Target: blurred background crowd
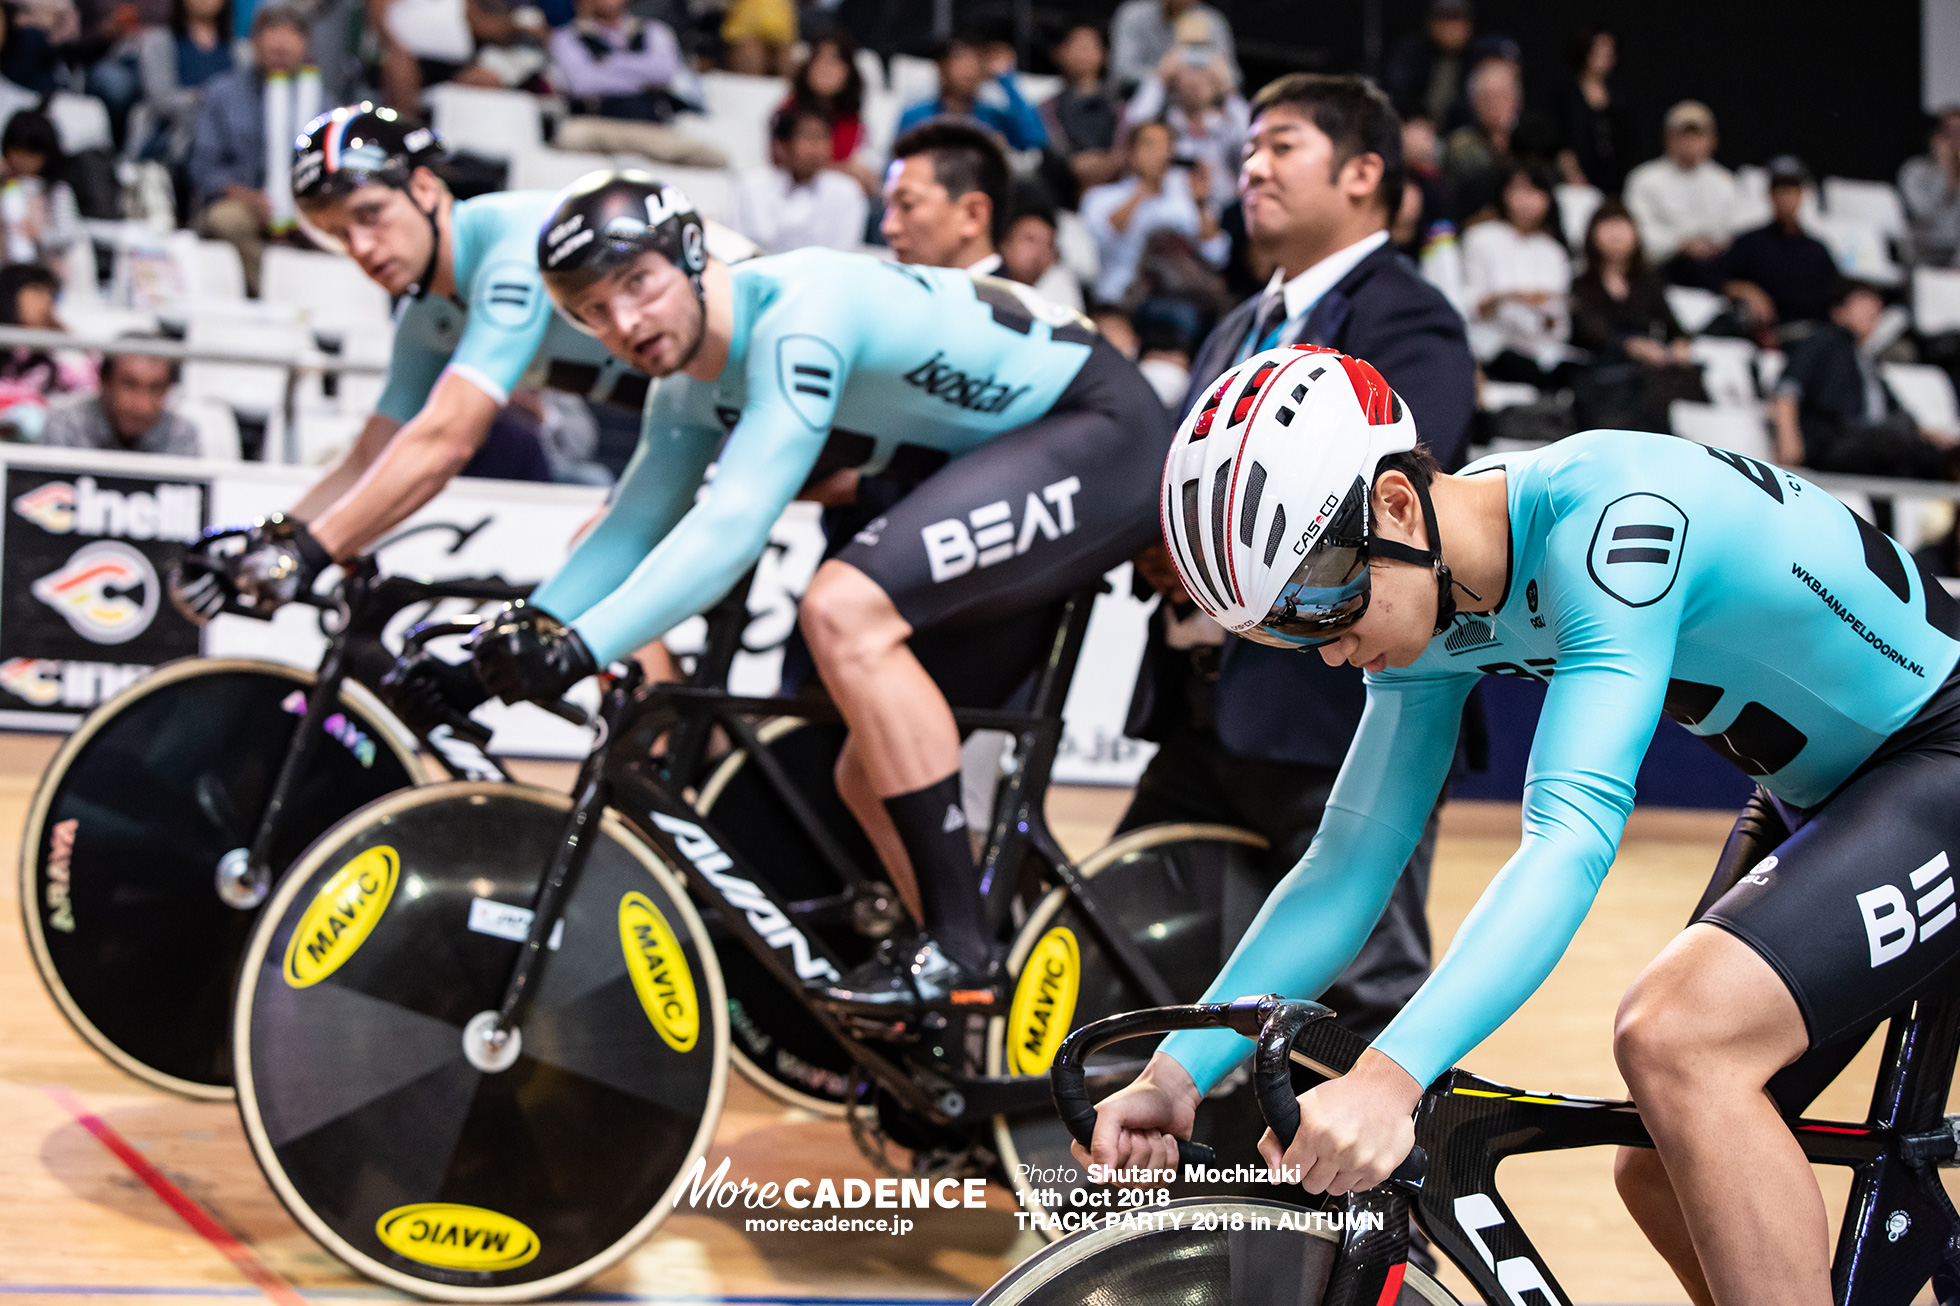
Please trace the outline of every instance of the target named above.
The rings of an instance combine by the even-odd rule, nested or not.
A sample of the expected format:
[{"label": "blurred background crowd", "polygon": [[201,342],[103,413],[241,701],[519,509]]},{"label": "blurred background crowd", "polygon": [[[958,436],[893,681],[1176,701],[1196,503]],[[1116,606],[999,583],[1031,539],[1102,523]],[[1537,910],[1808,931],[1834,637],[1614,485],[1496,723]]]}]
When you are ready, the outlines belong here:
[{"label": "blurred background crowd", "polygon": [[[1406,180],[1389,238],[1462,315],[1478,372],[1474,441],[1507,448],[1602,425],[1664,430],[1818,470],[1950,479],[1960,434],[1953,384],[1960,357],[1960,107],[1922,117],[1917,82],[1854,49],[1810,55],[1859,69],[1844,86],[1753,73],[1741,42],[1755,21],[1670,3],[1651,13],[1491,0],[1378,0],[1313,18],[1297,5],[1160,0],[1037,4],[974,0],[17,0],[0,7],[0,326],[188,342],[203,361],[26,344],[0,350],[0,422],[11,439],[319,461],[352,438],[386,358],[386,297],[305,245],[277,179],[282,143],[312,111],[365,96],[432,121],[456,153],[448,177],[457,194],[562,185],[593,167],[638,160],[680,184],[705,213],[772,254],[815,244],[1008,277],[1092,318],[1179,408],[1200,343],[1226,313],[1273,282],[1275,260],[1248,237],[1238,171],[1258,86],[1295,68],[1369,74],[1398,112]],[[537,476],[602,481],[631,451],[632,423],[562,396],[524,392],[512,412],[538,441]],[[260,370],[209,353],[281,346],[346,366],[313,368],[296,397]],[[1726,67],[1735,75],[1683,87],[1684,70]],[[1590,14],[1643,25],[1637,33],[1585,21]]]}]

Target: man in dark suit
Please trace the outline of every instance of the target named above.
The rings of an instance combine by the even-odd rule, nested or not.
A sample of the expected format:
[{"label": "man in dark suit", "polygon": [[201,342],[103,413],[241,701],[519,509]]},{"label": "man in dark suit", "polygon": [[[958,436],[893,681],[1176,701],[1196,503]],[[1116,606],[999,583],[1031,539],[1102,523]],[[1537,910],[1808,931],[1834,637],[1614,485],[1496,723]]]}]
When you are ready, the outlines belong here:
[{"label": "man in dark suit", "polygon": [[[1230,313],[1205,341],[1194,362],[1183,410],[1189,412],[1228,369],[1257,350],[1295,343],[1328,345],[1374,365],[1410,407],[1421,438],[1447,470],[1461,465],[1474,403],[1474,366],[1460,316],[1388,239],[1405,181],[1400,120],[1381,92],[1360,78],[1293,74],[1269,84],[1257,95],[1240,187],[1249,239],[1278,266],[1268,287]],[[1214,821],[1249,826],[1270,839],[1274,875],[1291,868],[1310,843],[1363,707],[1361,671],[1227,636],[1184,596],[1166,559],[1145,556],[1138,574],[1166,597],[1154,618],[1127,733],[1160,743],[1119,829],[1167,820]],[[1325,998],[1346,1025],[1369,1037],[1379,1032],[1426,977],[1431,953],[1424,909],[1436,829],[1434,817],[1364,951]],[[1227,898],[1227,929],[1241,928],[1258,904]]]}]

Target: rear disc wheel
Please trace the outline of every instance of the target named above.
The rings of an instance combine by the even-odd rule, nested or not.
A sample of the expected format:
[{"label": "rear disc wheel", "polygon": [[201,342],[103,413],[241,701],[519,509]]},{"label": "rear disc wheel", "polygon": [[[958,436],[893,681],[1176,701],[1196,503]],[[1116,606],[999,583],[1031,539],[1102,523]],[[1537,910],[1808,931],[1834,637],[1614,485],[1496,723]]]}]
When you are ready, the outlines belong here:
[{"label": "rear disc wheel", "polygon": [[561,838],[569,799],[516,784],[443,783],[378,801],[332,831],[302,857],[265,911],[244,963],[234,1024],[240,1110],[254,1154],[283,1203],[319,1242],[361,1273],[398,1289],[449,1301],[523,1301],[571,1288],[626,1255],[663,1220],[712,1136],[727,1082],[725,994],[709,940],[675,873],[613,814],[607,813],[534,988],[532,1006],[512,1042],[484,1043],[530,923],[528,905]]},{"label": "rear disc wheel", "polygon": [[[154,672],[90,714],[51,761],[30,807],[20,858],[21,905],[32,957],[59,1009],[84,1039],[119,1067],[153,1086],[195,1098],[227,1101],[233,1096],[229,1021],[235,974],[259,910],[228,905],[219,895],[218,870],[228,857],[241,866],[305,708],[314,675],[282,664],[240,659],[186,659]],[[270,856],[274,877],[331,824],[379,796],[420,783],[425,776],[399,726],[368,690],[350,680],[284,813]]]}]

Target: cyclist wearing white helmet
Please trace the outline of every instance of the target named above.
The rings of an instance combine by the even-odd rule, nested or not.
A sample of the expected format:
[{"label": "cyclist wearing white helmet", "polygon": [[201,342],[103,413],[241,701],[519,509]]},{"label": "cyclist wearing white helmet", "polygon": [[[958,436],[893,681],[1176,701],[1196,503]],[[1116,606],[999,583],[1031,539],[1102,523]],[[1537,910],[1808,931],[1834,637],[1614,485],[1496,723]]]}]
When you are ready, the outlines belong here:
[{"label": "cyclist wearing white helmet", "polygon": [[[1508,1018],[1550,973],[1592,904],[1633,804],[1635,777],[1660,715],[1674,718],[1759,782],[1690,924],[1639,977],[1621,1007],[1614,1051],[1658,1150],[1626,1149],[1617,1172],[1629,1208],[1698,1303],[1829,1303],[1829,1252],[1822,1198],[1787,1123],[1840,1071],[1879,1022],[1949,982],[1960,949],[1947,850],[1960,850],[1960,607],[1896,545],[1821,489],[1778,467],[1671,437],[1619,431],[1584,432],[1535,452],[1493,456],[1446,477],[1419,450],[1402,404],[1367,363],[1321,349],[1273,349],[1230,370],[1185,420],[1165,465],[1162,526],[1184,587],[1220,622],[1244,636],[1366,668],[1369,702],[1312,847],[1273,895],[1205,997],[1320,994],[1353,958],[1380,912],[1448,773],[1464,698],[1484,674],[1528,678],[1548,685],[1525,786],[1522,841],[1427,982],[1348,1074],[1301,1095],[1302,1126],[1283,1163],[1302,1167],[1309,1190],[1343,1192],[1379,1183],[1413,1145],[1411,1113],[1423,1089]],[[1127,1167],[1174,1165],[1171,1134],[1188,1135],[1197,1100],[1251,1050],[1229,1031],[1172,1034],[1137,1083],[1102,1103],[1090,1162]]]}]

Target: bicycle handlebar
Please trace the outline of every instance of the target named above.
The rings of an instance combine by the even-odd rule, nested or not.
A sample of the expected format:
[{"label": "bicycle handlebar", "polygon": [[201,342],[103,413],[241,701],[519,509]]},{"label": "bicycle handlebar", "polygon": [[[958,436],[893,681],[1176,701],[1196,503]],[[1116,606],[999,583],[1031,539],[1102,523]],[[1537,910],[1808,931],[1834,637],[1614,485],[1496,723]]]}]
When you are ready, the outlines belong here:
[{"label": "bicycle handlebar", "polygon": [[[1163,1007],[1111,1016],[1076,1029],[1063,1040],[1050,1071],[1051,1087],[1058,1113],[1073,1137],[1086,1148],[1092,1144],[1097,1116],[1088,1096],[1085,1064],[1089,1055],[1109,1044],[1126,1039],[1185,1029],[1230,1028],[1251,1038],[1257,1034],[1269,1012],[1266,1004],[1279,1002],[1276,997],[1242,999],[1236,1002]],[[1213,1165],[1217,1159],[1211,1147],[1184,1139],[1177,1139],[1179,1165]]]},{"label": "bicycle handlebar", "polygon": [[[1291,1146],[1301,1124],[1301,1113],[1291,1078],[1291,1055],[1297,1038],[1310,1026],[1333,1015],[1333,1011],[1315,1002],[1270,1000],[1271,1011],[1260,1030],[1255,1055],[1254,1086],[1260,1110],[1283,1150]],[[1426,1170],[1426,1152],[1417,1145],[1384,1182],[1410,1192],[1418,1190]],[[1343,1071],[1352,1065],[1352,1058],[1345,1058],[1349,1066],[1338,1067]]]}]

